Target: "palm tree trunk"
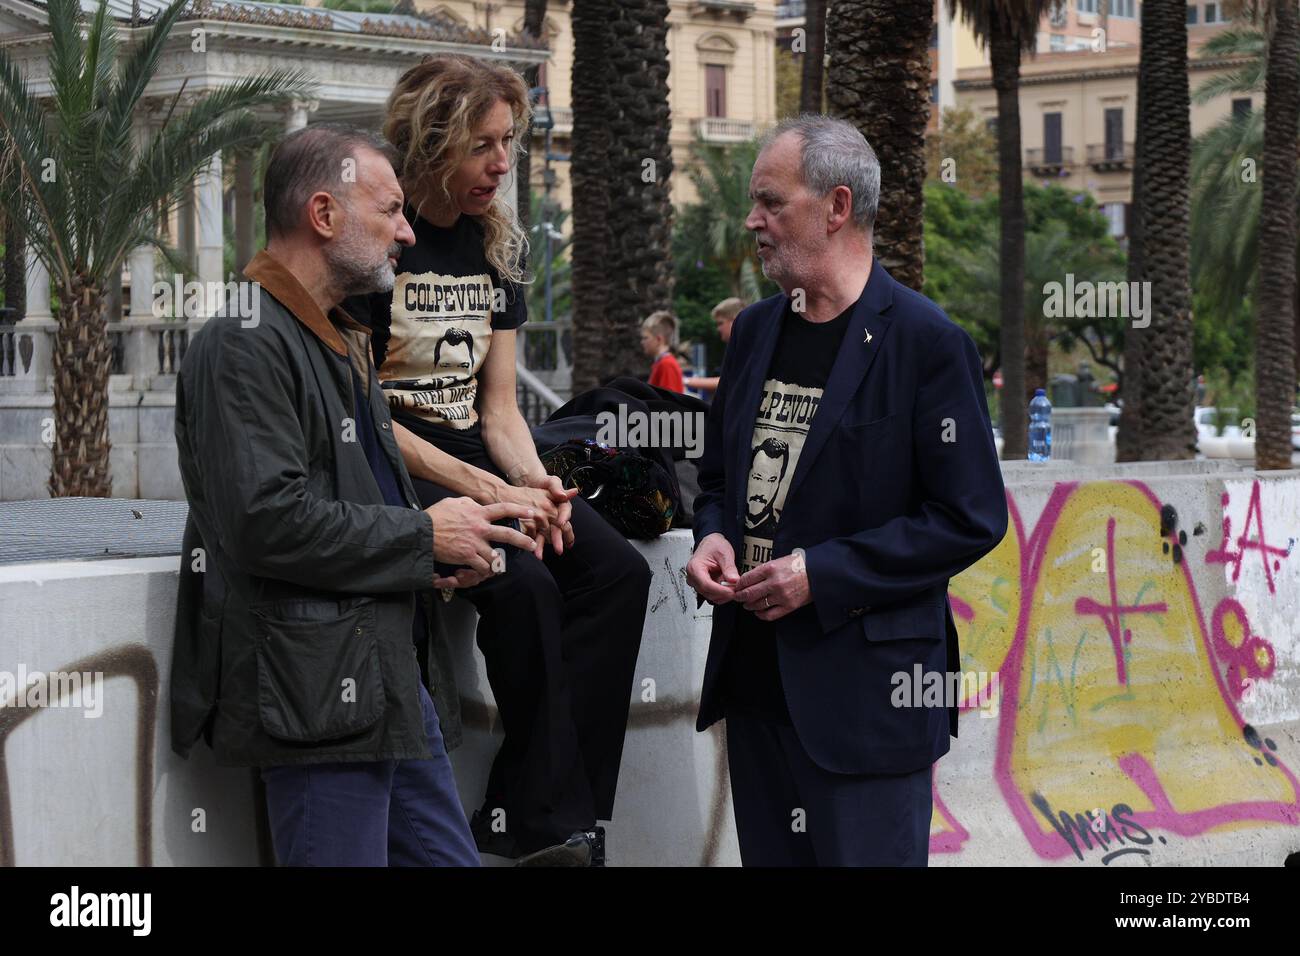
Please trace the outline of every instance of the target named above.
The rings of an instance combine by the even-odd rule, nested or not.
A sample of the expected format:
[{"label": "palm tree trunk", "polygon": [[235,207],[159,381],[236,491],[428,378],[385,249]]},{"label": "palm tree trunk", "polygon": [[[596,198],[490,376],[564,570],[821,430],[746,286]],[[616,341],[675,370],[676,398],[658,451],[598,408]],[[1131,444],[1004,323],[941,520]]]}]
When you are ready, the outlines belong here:
[{"label": "palm tree trunk", "polygon": [[1135,451],[1140,460],[1175,460],[1195,457],[1196,437],[1193,416],[1195,384],[1193,379],[1191,301],[1189,274],[1188,189],[1190,146],[1190,113],[1187,56],[1186,5],[1184,0],[1146,0],[1142,7],[1142,59],[1147,69],[1140,74],[1141,96],[1139,123],[1144,132],[1141,247],[1142,281],[1149,283],[1150,326],[1141,331],[1140,407],[1143,440]]},{"label": "palm tree trunk", "polygon": [[[1144,440],[1141,406],[1142,364],[1145,330],[1133,327],[1131,321],[1123,331],[1123,367],[1119,382],[1119,398],[1123,401],[1116,439],[1116,462],[1131,462],[1139,460]],[[1147,117],[1144,111],[1147,63],[1140,61],[1136,100],[1136,123],[1135,152],[1132,177],[1128,242],[1127,280],[1131,283],[1142,281],[1144,239],[1142,194],[1146,147],[1144,130]]]},{"label": "palm tree trunk", "polygon": [[882,170],[880,204],[874,230],[874,244],[877,256],[896,280],[916,290],[922,287],[924,275],[923,215],[924,211],[925,133],[930,114],[929,42],[933,27],[933,0],[836,0],[828,13],[827,36],[830,59],[826,90],[830,112],[856,125],[876,151]]},{"label": "palm tree trunk", "polygon": [[808,0],[805,4],[805,18],[806,46],[802,60],[801,72],[800,112],[822,113],[824,99],[823,82],[826,27],[826,5],[829,0]]},{"label": "palm tree trunk", "polygon": [[1256,343],[1256,468],[1261,469],[1286,469],[1291,467],[1290,413],[1295,400],[1295,316],[1297,227],[1295,203],[1297,168],[1296,151],[1298,116],[1300,112],[1300,31],[1295,0],[1273,0],[1274,28],[1269,43],[1267,62],[1259,254],[1260,258],[1259,297]]},{"label": "palm tree trunk", "polygon": [[601,377],[648,374],[649,364],[640,347],[639,322],[652,311],[672,308],[673,272],[672,247],[672,213],[669,186],[674,161],[669,141],[670,119],[667,44],[669,0],[625,0],[606,16],[614,21],[609,111],[603,118],[610,131],[610,151],[604,177],[611,212],[619,222],[604,253],[604,266],[613,277],[602,345]]},{"label": "palm tree trunk", "polygon": [[1019,105],[1019,72],[1021,40],[1017,34],[995,29],[988,39],[993,81],[997,96],[998,116],[1000,251],[1000,350],[1002,357],[1003,385],[1000,398],[1000,419],[1003,441],[1002,459],[1021,460],[1027,455],[1027,394],[1025,361],[1026,349],[1024,292],[1025,278],[1025,222]]},{"label": "palm tree trunk", "polygon": [[109,467],[108,392],[110,353],[107,332],[104,288],[87,281],[84,275],[77,273],[60,294],[57,332],[53,354],[55,442],[49,487],[52,497],[110,497],[112,489]]},{"label": "palm tree trunk", "polygon": [[[519,217],[523,229],[528,233],[531,226],[531,164],[532,138],[531,133],[524,137],[523,147],[516,166],[516,200]],[[525,0],[524,32],[534,37],[541,37],[547,6],[547,0]],[[525,81],[530,90],[538,86],[540,72],[537,66],[533,65],[524,70]]]},{"label": "palm tree trunk", "polygon": [[612,282],[605,259],[611,243],[609,190],[605,182],[609,176],[610,130],[608,123],[612,33],[602,0],[573,0],[571,19],[574,42],[571,88],[571,100],[574,115],[570,174],[573,209],[571,283],[573,298],[573,346],[572,390],[575,394],[599,384],[604,363],[604,342]]}]

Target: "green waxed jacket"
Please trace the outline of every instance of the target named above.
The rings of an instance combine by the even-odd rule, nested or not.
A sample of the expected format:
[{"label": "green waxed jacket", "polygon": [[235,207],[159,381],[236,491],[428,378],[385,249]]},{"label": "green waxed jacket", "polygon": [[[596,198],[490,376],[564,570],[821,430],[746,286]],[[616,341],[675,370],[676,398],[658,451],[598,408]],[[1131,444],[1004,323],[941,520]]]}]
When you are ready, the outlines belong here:
[{"label": "green waxed jacket", "polygon": [[[424,602],[425,621],[433,623],[433,526],[420,507],[394,438],[388,408],[369,358],[367,331],[337,309],[327,317],[288,270],[264,251],[250,263],[244,274],[261,285],[256,317],[211,318],[193,339],[177,377],[175,431],[182,478],[190,507],[182,553],[170,690],[172,748],[184,757],[203,735],[223,765],[246,766],[429,757],[422,721],[416,645],[430,635],[412,635],[416,602]],[[369,405],[378,437],[409,507],[387,506],[355,433],[352,366],[369,382]],[[427,670],[449,749],[459,742],[459,711],[445,647],[434,647]]]}]

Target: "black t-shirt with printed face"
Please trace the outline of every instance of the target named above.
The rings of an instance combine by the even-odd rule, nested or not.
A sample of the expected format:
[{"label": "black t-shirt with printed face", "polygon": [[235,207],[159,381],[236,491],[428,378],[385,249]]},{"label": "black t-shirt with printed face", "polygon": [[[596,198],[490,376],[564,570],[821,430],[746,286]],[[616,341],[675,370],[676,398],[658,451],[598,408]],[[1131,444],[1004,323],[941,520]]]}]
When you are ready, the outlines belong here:
[{"label": "black t-shirt with printed face", "polygon": [[393,291],[349,298],[342,306],[351,316],[372,327],[375,363],[393,418],[453,456],[463,457],[482,448],[476,405],[480,372],[491,344],[493,331],[516,329],[527,320],[522,288],[502,279],[485,258],[483,225],[463,213],[451,227],[437,227],[408,207],[404,211],[417,241],[401,251]]},{"label": "black t-shirt with printed face", "polygon": [[[772,362],[765,378],[750,443],[749,467],[745,474],[743,546],[736,559],[741,574],[772,559],[773,540],[783,512],[788,489],[852,313],[852,306],[830,322],[814,323],[797,314],[787,305]],[[751,612],[738,608],[735,631],[723,665],[722,684],[725,705],[787,724],[790,720],[779,673],[774,623],[761,621]]]}]

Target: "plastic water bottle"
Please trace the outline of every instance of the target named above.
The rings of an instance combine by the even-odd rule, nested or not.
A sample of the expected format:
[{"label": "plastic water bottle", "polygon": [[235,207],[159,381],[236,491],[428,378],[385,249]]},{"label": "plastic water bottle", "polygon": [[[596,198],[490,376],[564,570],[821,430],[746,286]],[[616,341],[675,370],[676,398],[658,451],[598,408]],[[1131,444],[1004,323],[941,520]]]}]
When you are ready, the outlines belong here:
[{"label": "plastic water bottle", "polygon": [[1051,417],[1052,407],[1043,388],[1037,389],[1029,407],[1028,446],[1028,459],[1032,461],[1049,461],[1051,457]]}]

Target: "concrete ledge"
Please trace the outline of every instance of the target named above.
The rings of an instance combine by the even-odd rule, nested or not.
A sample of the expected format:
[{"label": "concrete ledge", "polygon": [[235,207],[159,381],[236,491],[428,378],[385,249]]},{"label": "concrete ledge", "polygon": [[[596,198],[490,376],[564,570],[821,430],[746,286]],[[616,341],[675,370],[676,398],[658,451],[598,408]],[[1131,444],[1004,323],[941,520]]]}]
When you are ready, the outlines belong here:
[{"label": "concrete ledge", "polygon": [[[993,553],[951,582],[950,598],[961,635],[964,670],[980,676],[992,693],[969,701],[952,752],[937,764],[931,864],[1068,865],[1280,864],[1300,843],[1300,506],[1300,472],[1246,472],[1222,461],[1084,468],[1068,463],[1007,466],[1012,531]],[[0,817],[0,859],[26,864],[256,863],[250,773],[216,768],[201,745],[189,762],[174,759],[166,745],[166,700],[177,558],[0,567],[0,670],[104,670],[102,717],[87,720],[76,709],[0,710],[1,806],[10,805],[10,823]],[[697,735],[693,728],[710,622],[709,605],[698,610],[683,578],[690,537],[680,530],[642,547],[654,572],[610,845],[614,865],[737,864],[728,782],[717,730]],[[467,742],[452,756],[466,808],[476,808],[499,730],[489,688],[472,638],[473,610],[463,601],[446,607],[457,644]]]}]

